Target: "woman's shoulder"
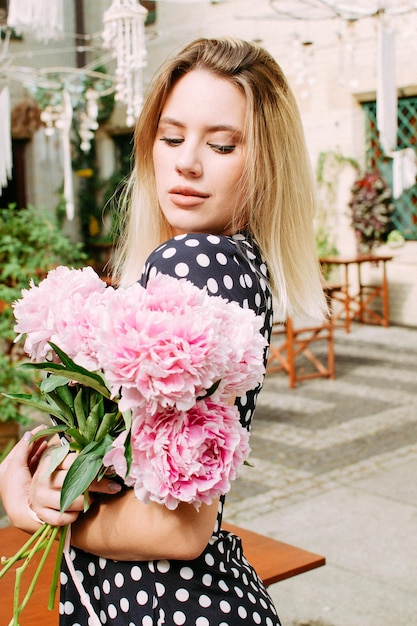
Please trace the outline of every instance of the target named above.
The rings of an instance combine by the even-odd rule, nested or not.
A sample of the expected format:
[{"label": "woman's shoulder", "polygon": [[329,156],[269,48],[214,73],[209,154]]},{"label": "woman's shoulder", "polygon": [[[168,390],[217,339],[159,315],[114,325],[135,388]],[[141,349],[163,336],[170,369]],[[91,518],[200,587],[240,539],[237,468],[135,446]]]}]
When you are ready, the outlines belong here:
[{"label": "woman's shoulder", "polygon": [[186,278],[201,288],[206,287],[210,295],[217,295],[242,302],[252,300],[254,291],[267,291],[267,271],[256,246],[249,236],[244,233],[228,236],[198,233],[200,234],[185,234],[174,237],[155,249],[148,258],[144,270],[141,282],[145,284],[150,277],[157,273],[164,273],[179,278]]}]

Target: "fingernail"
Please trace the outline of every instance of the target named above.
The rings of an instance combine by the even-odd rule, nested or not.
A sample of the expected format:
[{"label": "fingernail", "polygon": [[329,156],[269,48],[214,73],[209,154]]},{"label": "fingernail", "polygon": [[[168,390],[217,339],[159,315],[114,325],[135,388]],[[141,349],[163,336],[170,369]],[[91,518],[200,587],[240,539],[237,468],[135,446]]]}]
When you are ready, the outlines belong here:
[{"label": "fingernail", "polygon": [[25,441],[29,441],[31,439],[32,435],[31,431],[26,431],[23,436],[22,439]]},{"label": "fingernail", "polygon": [[109,481],[108,484],[108,490],[113,493],[117,493],[120,492],[121,488],[121,485],[115,482]]}]

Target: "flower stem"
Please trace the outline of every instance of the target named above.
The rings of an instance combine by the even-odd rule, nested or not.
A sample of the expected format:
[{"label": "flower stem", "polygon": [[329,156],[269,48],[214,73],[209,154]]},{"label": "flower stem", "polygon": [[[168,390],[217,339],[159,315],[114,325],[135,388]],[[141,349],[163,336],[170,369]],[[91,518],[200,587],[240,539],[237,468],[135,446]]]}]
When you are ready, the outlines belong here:
[{"label": "flower stem", "polygon": [[51,586],[48,604],[48,609],[52,611],[54,607],[55,600],[58,584],[61,564],[65,542],[66,537],[68,529],[68,525],[61,528],[61,532],[59,540],[56,560]]},{"label": "flower stem", "polygon": [[28,556],[30,548],[41,534],[43,539],[43,537],[45,530],[48,525],[45,524],[40,527],[16,553],[16,554],[8,558],[2,557],[2,562],[4,566],[0,571],[0,579],[4,576],[11,567],[18,561]]}]

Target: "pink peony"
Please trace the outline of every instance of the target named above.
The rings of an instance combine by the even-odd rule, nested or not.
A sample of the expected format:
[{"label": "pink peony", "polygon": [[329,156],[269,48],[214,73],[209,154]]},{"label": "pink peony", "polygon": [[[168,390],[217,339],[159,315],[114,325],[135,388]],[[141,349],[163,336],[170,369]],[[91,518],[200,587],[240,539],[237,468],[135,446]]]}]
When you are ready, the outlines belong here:
[{"label": "pink peony", "polygon": [[103,458],[103,465],[106,467],[111,467],[121,478],[125,479],[127,472],[127,463],[125,455],[125,444],[128,432],[125,430],[113,441],[111,450],[107,452]]},{"label": "pink peony", "polygon": [[255,387],[262,381],[264,373],[263,352],[266,342],[259,332],[261,321],[252,311],[220,298],[212,297],[186,280],[180,280],[160,274],[148,282],[146,290],[136,284],[125,290],[118,290],[103,315],[102,324],[97,336],[97,350],[99,360],[115,396],[120,393],[120,411],[141,407],[154,413],[162,407],[176,406],[180,410],[187,410],[193,406],[197,397],[203,397],[214,384],[220,382],[218,397],[225,399],[241,394]]},{"label": "pink peony", "polygon": [[[227,493],[230,488],[230,483],[237,475],[238,470],[249,455],[249,433],[240,423],[237,407],[208,400],[197,402],[189,411],[179,411],[174,408],[166,409],[151,416],[145,412],[134,413],[132,425],[132,463],[129,476],[125,478],[123,468],[121,474],[127,485],[134,487],[135,495],[144,502],[154,501],[163,504],[173,511],[180,502],[192,503],[198,511],[202,503],[210,504],[214,498]],[[117,452],[105,459],[115,466],[114,460],[119,457]]]},{"label": "pink peony", "polygon": [[84,305],[86,300],[92,295],[96,298],[106,290],[106,284],[98,276],[91,267],[76,270],[61,266],[50,271],[45,279],[37,286],[31,281],[29,290],[22,290],[22,298],[13,304],[16,321],[15,330],[19,334],[16,341],[25,333],[24,349],[33,361],[38,362],[44,360],[50,352],[49,340],[55,343],[72,357],[83,351],[87,352],[86,342],[89,335],[90,317]]}]

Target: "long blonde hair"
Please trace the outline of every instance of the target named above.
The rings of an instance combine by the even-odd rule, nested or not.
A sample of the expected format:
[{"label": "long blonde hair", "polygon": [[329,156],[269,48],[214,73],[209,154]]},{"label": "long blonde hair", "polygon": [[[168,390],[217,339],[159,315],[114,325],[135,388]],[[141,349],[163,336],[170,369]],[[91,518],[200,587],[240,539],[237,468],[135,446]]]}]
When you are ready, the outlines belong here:
[{"label": "long blonde hair", "polygon": [[315,244],[313,221],[316,210],[315,187],[298,107],[292,92],[281,69],[271,55],[262,48],[240,39],[197,39],[164,65],[155,77],[135,129],[135,167],[128,185],[126,221],[114,264],[114,274],[124,286],[138,280],[144,260],[154,248],[172,236],[172,232],[159,206],[155,186],[152,151],[160,115],[169,93],[180,77],[193,70],[205,70],[231,81],[242,90],[246,98],[246,161],[241,183],[243,202],[234,223],[244,223],[259,246],[270,273],[271,285],[278,308],[275,313],[279,319],[285,319],[285,315],[304,314],[317,318],[323,317],[325,305]]}]

